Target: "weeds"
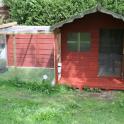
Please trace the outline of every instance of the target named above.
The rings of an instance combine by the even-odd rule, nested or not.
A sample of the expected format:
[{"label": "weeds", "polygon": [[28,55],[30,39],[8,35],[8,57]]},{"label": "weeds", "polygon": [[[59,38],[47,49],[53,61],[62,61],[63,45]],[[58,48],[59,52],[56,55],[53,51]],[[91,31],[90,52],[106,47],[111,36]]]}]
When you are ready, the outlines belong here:
[{"label": "weeds", "polygon": [[19,78],[13,78],[15,79],[7,80],[0,80],[0,85],[7,85],[16,87],[21,88],[25,88],[32,91],[36,91],[40,92],[44,94],[50,95],[51,94],[62,92],[64,93],[65,92],[73,90],[73,89],[67,86],[63,85],[58,85],[52,86],[50,82],[48,81],[24,81],[17,79]]},{"label": "weeds", "polygon": [[84,87],[83,90],[88,92],[97,93],[101,93],[102,91],[102,90],[98,88],[94,88]]}]

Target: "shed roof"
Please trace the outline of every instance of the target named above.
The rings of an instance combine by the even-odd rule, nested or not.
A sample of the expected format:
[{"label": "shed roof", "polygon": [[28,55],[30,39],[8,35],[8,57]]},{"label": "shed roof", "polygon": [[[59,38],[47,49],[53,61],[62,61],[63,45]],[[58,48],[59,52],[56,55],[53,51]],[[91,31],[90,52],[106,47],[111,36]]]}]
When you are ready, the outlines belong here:
[{"label": "shed roof", "polygon": [[0,29],[0,34],[36,34],[45,33],[49,33],[50,31],[50,26],[20,26],[16,25],[18,26],[14,26],[6,28]]},{"label": "shed roof", "polygon": [[119,19],[123,21],[124,21],[124,16],[121,15],[111,11],[105,8],[103,8],[99,3],[97,6],[88,10],[84,11],[83,12],[78,14],[79,15],[75,15],[71,17],[70,18],[63,21],[55,24],[56,25],[51,26],[51,29],[52,31],[58,28],[60,28],[65,24],[73,22],[75,19],[79,19],[84,17],[86,15],[94,13],[99,12],[110,15],[114,18]]}]

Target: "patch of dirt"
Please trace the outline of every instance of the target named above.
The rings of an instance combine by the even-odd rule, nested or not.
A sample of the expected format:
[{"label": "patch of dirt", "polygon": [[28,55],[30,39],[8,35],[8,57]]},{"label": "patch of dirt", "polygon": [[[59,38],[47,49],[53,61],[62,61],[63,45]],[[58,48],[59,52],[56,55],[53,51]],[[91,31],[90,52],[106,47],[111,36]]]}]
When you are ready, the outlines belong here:
[{"label": "patch of dirt", "polygon": [[100,100],[106,100],[110,101],[114,99],[116,95],[116,92],[114,91],[103,91],[99,93],[92,93],[90,92],[85,94],[84,96],[87,97],[92,97],[96,98]]},{"label": "patch of dirt", "polygon": [[102,100],[102,99],[107,100],[113,100],[113,99],[115,96],[115,92],[113,91],[103,91],[100,93],[94,93],[90,94],[91,97],[95,97]]}]

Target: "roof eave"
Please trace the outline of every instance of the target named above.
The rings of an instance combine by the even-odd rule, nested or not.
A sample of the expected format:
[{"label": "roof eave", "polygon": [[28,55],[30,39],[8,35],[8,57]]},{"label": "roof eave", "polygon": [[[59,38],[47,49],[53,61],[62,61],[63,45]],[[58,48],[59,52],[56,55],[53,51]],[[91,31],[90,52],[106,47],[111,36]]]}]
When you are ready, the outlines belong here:
[{"label": "roof eave", "polygon": [[64,25],[72,22],[77,19],[83,18],[85,15],[91,14],[97,12],[99,12],[110,15],[114,18],[119,19],[123,21],[124,21],[124,17],[123,16],[113,12],[104,8],[99,5],[95,6],[97,7],[92,8],[81,13],[77,15],[73,16],[68,19],[67,19],[64,21],[58,23],[52,26],[51,27],[51,31],[53,31],[58,28],[60,28]]}]

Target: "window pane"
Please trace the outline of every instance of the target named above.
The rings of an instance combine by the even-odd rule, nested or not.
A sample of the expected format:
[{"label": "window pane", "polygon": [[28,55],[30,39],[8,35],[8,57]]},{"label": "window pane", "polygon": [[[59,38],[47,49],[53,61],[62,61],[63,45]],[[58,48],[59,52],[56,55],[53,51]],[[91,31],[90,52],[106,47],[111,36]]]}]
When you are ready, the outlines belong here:
[{"label": "window pane", "polygon": [[90,33],[82,33],[84,32],[80,33],[80,51],[86,51],[90,49],[91,42],[91,38]]},{"label": "window pane", "polygon": [[69,33],[68,36],[67,44],[68,48],[68,50],[73,51],[77,51],[77,47],[78,39],[78,33]]}]

